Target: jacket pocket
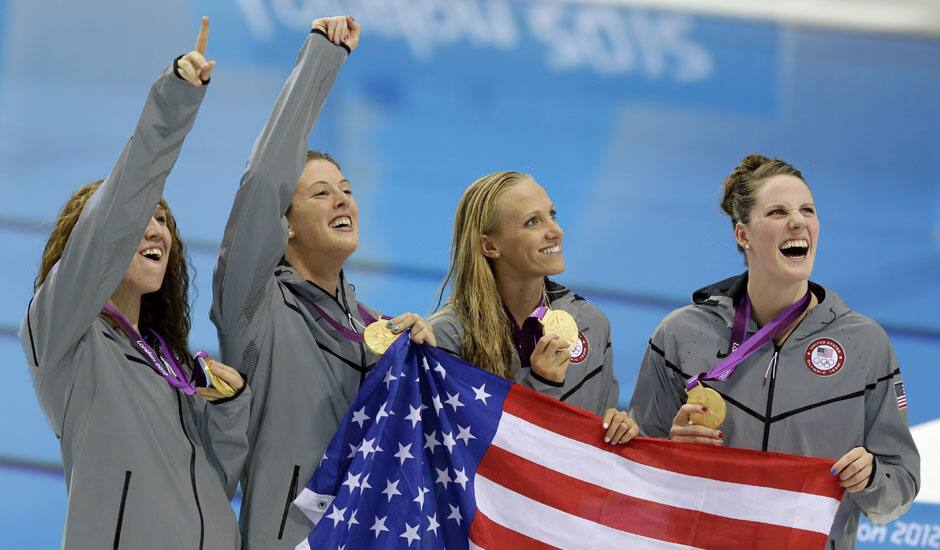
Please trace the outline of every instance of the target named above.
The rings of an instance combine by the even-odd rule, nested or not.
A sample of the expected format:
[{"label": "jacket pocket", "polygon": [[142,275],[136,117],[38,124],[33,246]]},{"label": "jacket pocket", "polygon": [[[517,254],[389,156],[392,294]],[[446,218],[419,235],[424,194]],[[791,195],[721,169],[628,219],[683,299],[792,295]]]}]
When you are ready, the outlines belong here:
[{"label": "jacket pocket", "polygon": [[285,504],[278,534],[278,540],[282,539],[289,510],[292,503],[296,497],[296,496],[300,465],[294,465],[290,484]]},{"label": "jacket pocket", "polygon": [[113,548],[116,550],[120,547],[120,542],[122,530],[124,515],[132,472],[130,471],[125,471],[123,487],[120,504],[117,516],[114,536],[113,541]]}]

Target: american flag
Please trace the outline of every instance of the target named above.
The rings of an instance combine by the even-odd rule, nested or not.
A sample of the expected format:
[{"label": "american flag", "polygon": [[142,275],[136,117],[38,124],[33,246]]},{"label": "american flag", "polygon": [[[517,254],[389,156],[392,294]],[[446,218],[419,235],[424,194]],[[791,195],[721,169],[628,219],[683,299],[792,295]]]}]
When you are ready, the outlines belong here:
[{"label": "american flag", "polygon": [[902,381],[894,382],[894,388],[896,395],[898,409],[902,409],[907,408],[908,403],[904,386]]},{"label": "american flag", "polygon": [[308,484],[295,502],[317,525],[297,549],[420,548],[722,548],[744,544],[750,547],[799,549],[824,546],[843,491],[828,473],[832,460],[641,438],[620,446],[605,445],[599,417],[496,377],[435,348],[410,344],[405,337],[397,340],[369,376]]}]

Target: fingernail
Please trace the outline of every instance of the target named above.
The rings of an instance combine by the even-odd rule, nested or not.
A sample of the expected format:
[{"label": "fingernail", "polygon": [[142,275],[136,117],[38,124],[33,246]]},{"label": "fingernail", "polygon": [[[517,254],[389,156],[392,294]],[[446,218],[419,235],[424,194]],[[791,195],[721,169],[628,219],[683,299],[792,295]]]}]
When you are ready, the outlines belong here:
[{"label": "fingernail", "polygon": [[391,328],[393,325],[394,324],[390,321],[388,321],[386,325],[387,328]]},{"label": "fingernail", "polygon": [[836,470],[834,469],[830,469],[830,473],[831,475],[835,475],[836,474]]},{"label": "fingernail", "polygon": [[607,422],[603,423],[603,428],[606,429],[609,427],[609,423],[605,423]]},{"label": "fingernail", "polygon": [[702,409],[703,412],[707,413],[709,409],[708,408],[707,406],[703,406]]},{"label": "fingernail", "polygon": [[604,439],[605,443],[609,443],[610,442],[610,438],[609,437],[605,437]]},{"label": "fingernail", "polygon": [[719,439],[723,439],[724,437],[724,433],[721,431],[719,431],[718,434]]}]

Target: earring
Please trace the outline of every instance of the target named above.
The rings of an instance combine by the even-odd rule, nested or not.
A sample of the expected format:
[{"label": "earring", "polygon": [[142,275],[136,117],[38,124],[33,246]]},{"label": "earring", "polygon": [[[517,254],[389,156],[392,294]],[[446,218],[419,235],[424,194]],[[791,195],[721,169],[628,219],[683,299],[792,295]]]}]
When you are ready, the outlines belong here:
[{"label": "earring", "polygon": [[746,250],[750,250],[750,248],[751,248],[749,243],[745,243],[744,247]]},{"label": "earring", "polygon": [[288,238],[291,239],[295,236],[294,230],[290,229],[288,231]]}]

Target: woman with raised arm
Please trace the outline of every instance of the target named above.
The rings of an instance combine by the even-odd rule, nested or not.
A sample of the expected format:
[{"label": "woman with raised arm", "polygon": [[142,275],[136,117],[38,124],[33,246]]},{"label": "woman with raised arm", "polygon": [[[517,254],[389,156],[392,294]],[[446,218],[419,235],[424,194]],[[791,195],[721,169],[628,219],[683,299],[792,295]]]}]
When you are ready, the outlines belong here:
[{"label": "woman with raised arm", "polygon": [[[291,503],[318,466],[319,460],[355,396],[362,380],[377,360],[362,344],[363,327],[382,316],[357,300],[354,289],[343,277],[343,264],[358,246],[358,211],[351,184],[330,155],[307,151],[307,139],[344,60],[358,46],[360,27],[351,16],[316,19],[266,125],[256,141],[227,224],[214,277],[212,318],[220,337],[223,358],[247,377],[253,393],[249,431],[251,454],[242,481],[245,495],[239,518],[247,549],[292,549],[308,535],[313,524]],[[430,326],[414,314],[404,314],[388,322],[397,333],[411,327],[411,340],[434,344]]]},{"label": "woman with raised arm", "polygon": [[[516,172],[497,172],[478,179],[468,187],[459,201],[455,218],[450,268],[441,289],[442,296],[449,280],[453,278],[451,293],[444,308],[433,315],[430,320],[440,347],[483,369],[575,406],[583,408],[602,416],[601,429],[607,443],[625,443],[637,434],[637,425],[625,412],[617,410],[619,386],[614,373],[609,321],[595,305],[547,277],[561,273],[565,267],[562,249],[563,231],[558,222],[554,205],[543,188],[529,175]],[[569,313],[577,326],[567,340],[553,330],[543,330],[543,322],[553,309]]]},{"label": "woman with raised arm", "polygon": [[[810,281],[819,239],[820,225],[813,196],[800,171],[783,161],[755,154],[747,156],[726,179],[721,207],[731,220],[735,241],[746,262],[747,272],[694,292],[691,304],[675,311],[663,320],[648,343],[630,408],[645,435],[685,441],[833,458],[832,471],[846,492],[830,532],[830,545],[840,550],[854,547],[860,512],[876,524],[893,520],[908,509],[919,488],[920,457],[909,432],[903,382],[896,358],[886,334],[876,322],[850,309],[833,291]],[[692,396],[718,392],[707,400]],[[721,422],[720,407],[727,410]]]},{"label": "woman with raised arm", "polygon": [[[242,391],[224,401],[218,389],[196,388],[187,340],[189,329],[188,270],[176,223],[162,196],[165,180],[195,119],[215,63],[204,58],[209,22],[204,18],[195,49],[173,62],[153,85],[134,133],[107,179],[81,187],[67,202],[46,245],[34,294],[19,332],[40,404],[59,441],[69,499],[62,546],[70,549],[133,548],[238,549],[241,541],[230,502],[247,449],[248,391]],[[238,390],[244,388],[241,377],[231,368],[210,361],[211,374]],[[219,413],[208,420],[205,400],[214,401]]]}]

